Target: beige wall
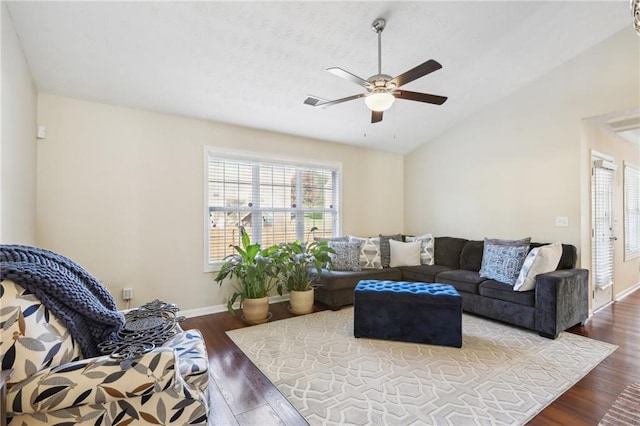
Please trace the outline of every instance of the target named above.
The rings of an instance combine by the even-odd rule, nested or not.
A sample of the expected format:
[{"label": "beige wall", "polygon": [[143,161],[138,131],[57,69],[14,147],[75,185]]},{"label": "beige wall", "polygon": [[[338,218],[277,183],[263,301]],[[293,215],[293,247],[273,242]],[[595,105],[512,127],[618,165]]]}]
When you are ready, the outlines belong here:
[{"label": "beige wall", "polygon": [[[577,245],[581,250],[581,201],[583,161],[584,152],[581,139],[582,119],[607,112],[627,109],[640,104],[639,68],[640,60],[640,38],[629,28],[618,33],[496,104],[487,106],[484,110],[405,157],[405,231],[412,233],[432,232],[437,236],[449,235],[475,239],[486,237],[521,238],[529,235],[535,242],[560,241]],[[568,216],[569,228],[555,227],[555,216]]]},{"label": "beige wall", "polygon": [[134,293],[133,306],[157,298],[175,302],[184,310],[224,304],[229,288],[220,289],[214,282],[212,274],[204,272],[203,146],[213,146],[342,163],[343,233],[362,235],[401,231],[403,227],[403,160],[402,156],[320,141],[78,100],[40,93],[38,104],[38,121],[48,127],[48,139],[38,147],[38,244],[64,254],[79,262],[105,283],[119,300],[122,287],[133,287]]},{"label": "beige wall", "polygon": [[2,23],[2,53],[1,62],[2,84],[0,160],[1,164],[0,181],[0,242],[5,243],[34,245],[36,241],[36,113],[37,92],[6,6],[3,1],[0,6]]},{"label": "beige wall", "polygon": [[[349,146],[77,100],[44,94],[38,98],[38,123],[48,126],[48,140],[39,143],[37,173],[37,244],[74,258],[107,284],[118,300],[122,287],[134,288],[134,305],[158,297],[178,303],[183,310],[222,304],[230,290],[218,288],[203,270],[203,147],[207,145],[343,163],[343,233],[362,235],[397,232],[451,235],[480,239],[486,236],[513,238],[529,236],[538,241],[564,241],[586,249],[580,231],[584,221],[584,173],[587,150],[581,136],[583,118],[634,107],[640,103],[638,72],[640,39],[628,28],[496,104],[404,157]],[[28,198],[37,172],[31,168],[35,155],[27,142],[5,149],[6,141],[35,140],[35,119],[33,113],[36,94],[24,59],[5,62],[6,19],[3,5],[2,242],[33,243],[33,219],[36,202]],[[5,78],[20,82],[21,94],[8,96]],[[569,228],[554,227],[555,216],[569,216]],[[15,113],[4,107],[5,99],[18,106]],[[20,237],[6,238],[21,228]],[[6,121],[17,123],[5,130]],[[22,170],[14,171],[14,165],[22,165]]]},{"label": "beige wall", "polygon": [[[584,139],[590,152],[594,150],[600,153],[613,157],[619,169],[615,172],[613,213],[614,221],[614,236],[618,238],[614,243],[614,257],[613,298],[617,299],[620,295],[624,294],[633,287],[640,285],[640,256],[633,259],[625,259],[624,254],[624,182],[623,175],[625,162],[640,168],[640,144],[635,145],[592,123],[584,122]],[[590,268],[591,261],[590,215],[583,234],[583,264]],[[585,211],[589,209],[591,199],[589,194],[588,203],[585,207]],[[591,162],[590,155],[586,160],[590,170]],[[590,182],[590,174],[584,178]]]}]

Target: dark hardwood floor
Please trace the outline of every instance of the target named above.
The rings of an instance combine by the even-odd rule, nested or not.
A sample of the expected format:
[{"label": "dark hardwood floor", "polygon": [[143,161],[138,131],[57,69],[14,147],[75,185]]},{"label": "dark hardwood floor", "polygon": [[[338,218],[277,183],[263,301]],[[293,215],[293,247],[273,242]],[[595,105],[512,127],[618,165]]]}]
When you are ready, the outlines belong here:
[{"label": "dark hardwood floor", "polygon": [[[529,425],[596,425],[617,397],[628,384],[640,382],[640,289],[625,298],[599,311],[582,327],[574,327],[568,331],[618,345],[618,349],[581,380],[534,418]],[[241,320],[225,312],[186,319],[182,324],[183,328],[197,328],[203,333],[209,356],[211,373],[213,378],[211,425],[257,425],[264,426],[274,424],[303,425],[307,422],[258,369],[247,358],[226,335],[225,331],[247,326]],[[271,305],[272,321],[291,317],[285,302]],[[323,306],[316,305],[315,311],[326,310]]]},{"label": "dark hardwood floor", "polygon": [[627,385],[640,382],[640,289],[625,298],[604,308],[591,317],[583,327],[573,327],[567,331],[620,346],[615,352],[597,366],[585,377],[561,396],[531,421],[529,425],[596,425],[614,401]]}]

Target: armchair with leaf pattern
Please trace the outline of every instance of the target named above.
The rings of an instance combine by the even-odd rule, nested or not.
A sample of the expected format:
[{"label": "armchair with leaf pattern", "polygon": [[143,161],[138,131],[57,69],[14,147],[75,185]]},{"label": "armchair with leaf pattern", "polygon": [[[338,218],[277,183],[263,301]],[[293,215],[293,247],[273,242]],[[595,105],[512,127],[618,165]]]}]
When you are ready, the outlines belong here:
[{"label": "armchair with leaf pattern", "polygon": [[207,424],[208,404],[208,359],[202,336],[198,330],[181,331],[163,344],[133,361],[131,365],[125,366],[107,355],[93,358],[84,358],[79,347],[62,322],[31,293],[12,281],[6,280],[0,282],[0,358],[2,370],[13,370],[6,389],[6,414],[9,425],[69,425],[76,424],[99,425],[164,424]]}]

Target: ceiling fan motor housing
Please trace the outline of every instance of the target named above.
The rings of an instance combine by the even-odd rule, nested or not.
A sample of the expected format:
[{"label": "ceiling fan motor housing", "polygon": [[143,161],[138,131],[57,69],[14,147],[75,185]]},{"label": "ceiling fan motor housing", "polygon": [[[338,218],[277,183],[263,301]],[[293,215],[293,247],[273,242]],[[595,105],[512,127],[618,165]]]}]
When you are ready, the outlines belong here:
[{"label": "ceiling fan motor housing", "polygon": [[367,87],[370,91],[376,88],[382,87],[388,89],[386,90],[391,90],[395,89],[396,85],[390,81],[393,77],[389,75],[383,74],[377,74],[367,79],[368,84]]}]

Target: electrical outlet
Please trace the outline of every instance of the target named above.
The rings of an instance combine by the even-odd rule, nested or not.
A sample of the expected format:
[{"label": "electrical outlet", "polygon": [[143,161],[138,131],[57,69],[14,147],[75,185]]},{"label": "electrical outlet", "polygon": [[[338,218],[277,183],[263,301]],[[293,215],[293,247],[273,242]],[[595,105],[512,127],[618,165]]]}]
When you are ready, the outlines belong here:
[{"label": "electrical outlet", "polygon": [[124,301],[128,301],[132,299],[133,292],[132,288],[124,288],[122,291],[122,298]]},{"label": "electrical outlet", "polygon": [[555,218],[555,226],[558,227],[568,227],[569,225],[569,218],[565,216],[559,216]]}]

